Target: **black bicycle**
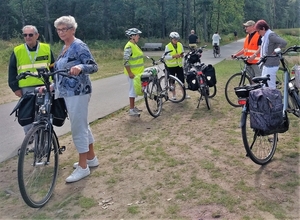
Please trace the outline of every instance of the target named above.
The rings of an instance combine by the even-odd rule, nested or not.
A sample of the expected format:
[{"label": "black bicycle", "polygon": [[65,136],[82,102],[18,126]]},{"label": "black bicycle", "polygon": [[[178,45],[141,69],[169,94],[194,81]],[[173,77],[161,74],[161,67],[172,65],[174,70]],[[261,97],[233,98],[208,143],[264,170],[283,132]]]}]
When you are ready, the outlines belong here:
[{"label": "black bicycle", "polygon": [[[69,70],[60,70],[53,72],[48,72],[48,69],[44,68],[37,68],[38,74],[27,72],[20,73],[17,77],[18,80],[25,79],[27,76],[40,78],[44,81],[45,89],[41,95],[37,87],[34,92],[36,95],[36,114],[33,126],[26,135],[23,141],[19,152],[18,165],[18,182],[21,195],[27,205],[33,208],[39,208],[45,205],[49,200],[54,190],[58,174],[58,165],[59,155],[66,149],[64,146],[60,148],[58,138],[53,128],[53,116],[51,112],[51,108],[53,101],[53,94],[50,90],[50,77],[57,74],[69,77],[73,77],[67,74]],[[34,140],[32,144],[30,142],[33,136]]]},{"label": "black bicycle", "polygon": [[218,44],[216,43],[214,43],[213,48],[213,52],[214,58],[219,57],[221,56],[220,52],[220,48]]},{"label": "black bicycle", "polygon": [[[142,87],[144,94],[144,96],[146,107],[150,115],[154,117],[158,117],[161,112],[163,103],[163,99],[166,101],[170,100],[171,102],[176,103],[182,102],[185,98],[186,92],[184,84],[176,77],[170,74],[167,66],[164,60],[165,56],[172,51],[166,51],[158,61],[155,61],[152,57],[147,56],[147,58],[152,60],[153,67],[146,68],[143,73],[141,77]],[[163,63],[164,65],[163,71],[159,66],[159,63]],[[162,70],[162,74],[160,77],[159,75]]]}]

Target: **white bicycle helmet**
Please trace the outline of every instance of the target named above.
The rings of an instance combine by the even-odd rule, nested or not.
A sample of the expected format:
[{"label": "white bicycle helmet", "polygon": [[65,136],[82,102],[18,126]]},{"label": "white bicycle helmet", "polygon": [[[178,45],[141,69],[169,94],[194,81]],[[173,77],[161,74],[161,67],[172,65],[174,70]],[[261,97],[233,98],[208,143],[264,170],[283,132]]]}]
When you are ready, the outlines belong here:
[{"label": "white bicycle helmet", "polygon": [[169,36],[171,39],[175,39],[179,40],[180,39],[180,35],[176,32],[171,32]]},{"label": "white bicycle helmet", "polygon": [[131,35],[141,34],[142,32],[136,28],[131,28],[127,30],[126,29],[125,34],[128,36],[133,36]]}]

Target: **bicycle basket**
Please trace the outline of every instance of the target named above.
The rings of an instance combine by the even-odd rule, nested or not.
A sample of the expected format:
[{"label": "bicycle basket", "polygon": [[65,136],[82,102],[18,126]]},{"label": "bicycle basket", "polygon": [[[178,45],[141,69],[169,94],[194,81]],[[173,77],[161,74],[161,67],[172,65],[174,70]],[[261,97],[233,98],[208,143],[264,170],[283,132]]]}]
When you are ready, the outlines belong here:
[{"label": "bicycle basket", "polygon": [[235,94],[236,94],[238,98],[247,98],[249,97],[249,93],[250,91],[261,87],[261,85],[259,84],[256,84],[252,85],[248,85],[239,87],[235,87],[234,90],[235,90]]}]

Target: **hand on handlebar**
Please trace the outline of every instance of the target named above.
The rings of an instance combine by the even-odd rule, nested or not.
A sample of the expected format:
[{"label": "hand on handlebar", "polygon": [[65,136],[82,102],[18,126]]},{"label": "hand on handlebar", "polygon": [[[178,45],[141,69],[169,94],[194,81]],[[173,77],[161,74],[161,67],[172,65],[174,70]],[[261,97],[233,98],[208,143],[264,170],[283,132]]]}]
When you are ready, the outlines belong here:
[{"label": "hand on handlebar", "polygon": [[81,73],[81,69],[80,66],[76,65],[78,66],[75,66],[71,67],[70,71],[70,75],[75,75],[76,76],[80,74]]}]

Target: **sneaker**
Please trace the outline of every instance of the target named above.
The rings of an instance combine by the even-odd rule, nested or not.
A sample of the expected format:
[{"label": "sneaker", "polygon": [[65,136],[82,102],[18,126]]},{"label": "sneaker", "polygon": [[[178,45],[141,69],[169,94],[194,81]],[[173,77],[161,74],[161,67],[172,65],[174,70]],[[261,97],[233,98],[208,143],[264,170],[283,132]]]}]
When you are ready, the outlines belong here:
[{"label": "sneaker", "polygon": [[173,100],[176,100],[176,96],[174,96],[169,99]]},{"label": "sneaker", "polygon": [[90,175],[90,170],[88,166],[84,169],[79,166],[77,166],[77,167],[67,179],[66,177],[66,182],[69,183],[78,181],[84,178],[89,175]]},{"label": "sneaker", "polygon": [[130,109],[129,112],[129,116],[133,116],[138,117],[140,116],[140,113],[134,110],[135,109]]},{"label": "sneaker", "polygon": [[142,109],[138,109],[137,107],[134,107],[134,111],[138,112],[142,112]]},{"label": "sneaker", "polygon": [[[88,160],[87,158],[87,164],[90,168],[95,167],[97,167],[99,164],[99,162],[96,156],[91,160]],[[76,169],[77,168],[79,163],[77,162],[73,164],[73,168]]]},{"label": "sneaker", "polygon": [[185,100],[186,99],[190,99],[191,97],[190,96],[186,94]]}]

